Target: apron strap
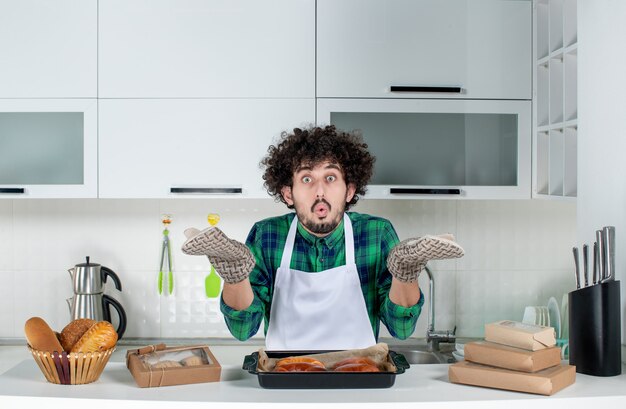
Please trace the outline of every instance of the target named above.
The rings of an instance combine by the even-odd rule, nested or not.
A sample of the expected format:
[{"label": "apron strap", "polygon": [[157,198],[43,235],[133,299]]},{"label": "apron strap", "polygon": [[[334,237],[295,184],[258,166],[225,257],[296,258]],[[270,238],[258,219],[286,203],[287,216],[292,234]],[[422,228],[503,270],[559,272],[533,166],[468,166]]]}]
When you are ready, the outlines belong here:
[{"label": "apron strap", "polygon": [[289,268],[290,266],[297,228],[298,218],[294,215],[286,240],[286,242],[281,260],[280,268]]},{"label": "apron strap", "polygon": [[351,221],[348,215],[344,211],[344,229],[345,243],[346,261],[346,265],[355,264],[355,258],[354,239],[352,226]]}]

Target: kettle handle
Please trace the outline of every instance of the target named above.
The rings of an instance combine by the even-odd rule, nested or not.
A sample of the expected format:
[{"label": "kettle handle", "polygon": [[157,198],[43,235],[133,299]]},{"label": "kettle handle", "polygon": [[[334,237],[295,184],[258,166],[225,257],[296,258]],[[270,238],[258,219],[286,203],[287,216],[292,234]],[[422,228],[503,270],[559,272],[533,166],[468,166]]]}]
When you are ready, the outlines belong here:
[{"label": "kettle handle", "polygon": [[117,312],[119,317],[119,325],[116,331],[118,334],[118,340],[121,339],[126,329],[127,319],[126,314],[123,308],[119,302],[113,298],[103,293],[103,310],[104,320],[111,322],[110,306],[113,306]]},{"label": "kettle handle", "polygon": [[119,278],[116,273],[112,270],[104,266],[101,266],[101,279],[104,284],[105,282],[106,284],[107,276],[109,276],[113,279],[116,289],[120,291],[122,290],[121,282]]}]

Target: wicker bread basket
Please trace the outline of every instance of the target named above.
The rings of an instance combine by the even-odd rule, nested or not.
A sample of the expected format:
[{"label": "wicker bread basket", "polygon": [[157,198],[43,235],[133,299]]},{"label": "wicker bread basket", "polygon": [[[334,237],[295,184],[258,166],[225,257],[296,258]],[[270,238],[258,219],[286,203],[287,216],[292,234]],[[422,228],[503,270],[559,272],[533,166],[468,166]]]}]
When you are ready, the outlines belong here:
[{"label": "wicker bread basket", "polygon": [[28,346],[28,348],[48,382],[59,384],[75,385],[91,383],[97,380],[101,374],[115,348],[116,347],[100,352],[77,353],[57,352],[47,352],[35,350]]}]

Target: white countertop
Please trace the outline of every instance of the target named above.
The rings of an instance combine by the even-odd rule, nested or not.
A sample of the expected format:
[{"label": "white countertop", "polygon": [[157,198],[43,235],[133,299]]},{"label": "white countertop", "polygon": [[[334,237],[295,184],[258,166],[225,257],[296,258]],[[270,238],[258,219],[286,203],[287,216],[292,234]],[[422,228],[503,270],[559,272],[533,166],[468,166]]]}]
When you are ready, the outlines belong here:
[{"label": "white countertop", "polygon": [[602,409],[626,407],[626,367],[621,376],[605,378],[577,374],[576,383],[550,397],[453,384],[448,381],[448,365],[413,365],[404,373],[396,376],[395,385],[387,389],[309,390],[282,390],[264,389],[259,386],[257,377],[241,369],[244,356],[257,350],[249,346],[209,346],[222,366],[221,382],[153,388],[139,388],[124,364],[125,351],[133,347],[118,347],[98,381],[92,384],[72,386],[51,384],[46,381],[25,346],[0,346],[0,408],[18,408],[27,405],[45,404],[46,408],[111,408],[112,404],[124,408],[172,408],[175,401],[175,408],[206,408],[209,402],[219,403],[219,407],[251,407],[258,408],[295,407],[304,408],[312,406],[351,408],[387,407],[402,408],[522,408],[551,408],[560,407],[589,409],[590,405],[601,405]]}]

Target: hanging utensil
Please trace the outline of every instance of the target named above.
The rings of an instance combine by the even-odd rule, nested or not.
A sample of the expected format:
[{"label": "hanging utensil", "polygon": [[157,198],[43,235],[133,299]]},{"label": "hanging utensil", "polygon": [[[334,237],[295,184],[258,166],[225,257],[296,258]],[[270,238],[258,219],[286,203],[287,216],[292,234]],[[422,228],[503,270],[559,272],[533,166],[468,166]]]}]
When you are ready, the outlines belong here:
[{"label": "hanging utensil", "polygon": [[[211,268],[210,272],[205,279],[205,293],[207,298],[215,298],[219,296],[221,288],[221,280],[219,276],[213,266],[211,264]],[[216,226],[220,219],[220,215],[212,213],[208,215],[207,220],[210,226]]]},{"label": "hanging utensil", "polygon": [[160,268],[158,278],[158,291],[160,296],[163,292],[163,286],[165,271],[164,272],[165,260],[167,257],[167,264],[168,268],[167,273],[167,286],[168,294],[173,294],[174,284],[172,264],[171,249],[169,238],[169,232],[168,227],[171,222],[171,216],[166,214],[162,215],[162,223],[164,227],[162,244]]},{"label": "hanging utensil", "polygon": [[576,288],[579,289],[580,287],[580,279],[579,258],[579,254],[578,247],[573,247],[573,252],[575,267]]}]

